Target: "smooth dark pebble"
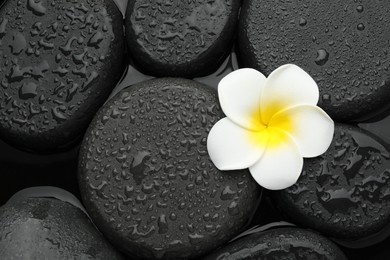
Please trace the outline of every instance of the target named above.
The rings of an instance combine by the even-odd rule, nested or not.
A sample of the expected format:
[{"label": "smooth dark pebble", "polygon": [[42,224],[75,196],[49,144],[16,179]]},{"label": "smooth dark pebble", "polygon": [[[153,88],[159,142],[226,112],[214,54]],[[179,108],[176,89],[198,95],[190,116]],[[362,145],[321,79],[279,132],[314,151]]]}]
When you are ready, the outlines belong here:
[{"label": "smooth dark pebble", "polygon": [[245,0],[241,10],[238,39],[240,66],[255,68],[267,75],[280,66],[289,62],[298,65],[310,74],[318,84],[320,91],[319,105],[333,118],[343,122],[351,120],[379,109],[387,104],[390,96],[389,58],[390,46],[390,37],[388,13],[390,12],[390,1],[373,1],[365,2],[363,7],[360,2],[351,0],[345,1],[334,0],[326,1],[290,1],[282,2],[271,0]]},{"label": "smooth dark pebble", "polygon": [[27,198],[4,205],[0,209],[0,254],[2,259],[113,259],[124,259],[124,257],[112,247],[102,235],[93,225],[85,213],[78,208],[66,202],[51,198]]},{"label": "smooth dark pebble", "polygon": [[106,0],[88,1],[30,1],[6,1],[0,10],[0,137],[5,141],[17,147],[34,151],[50,151],[68,147],[83,134],[93,116],[115,86],[123,71],[122,61],[124,49],[123,22],[122,15],[113,1]]},{"label": "smooth dark pebble", "polygon": [[223,61],[231,49],[233,39],[237,24],[240,1],[232,0],[218,0],[204,1],[200,0],[188,1],[175,0],[171,1],[163,1],[136,0],[128,2],[125,25],[126,29],[126,36],[130,54],[135,62],[143,72],[150,75],[164,77],[170,76],[192,78],[198,76],[203,76],[213,73]]},{"label": "smooth dark pebble", "polygon": [[199,259],[200,256],[213,250],[238,234],[250,220],[258,201],[260,189],[247,170],[222,172],[215,167],[208,156],[206,145],[207,135],[212,126],[223,117],[215,90],[191,80],[165,78],[143,82],[121,91],[108,102],[97,114],[87,132],[81,148],[79,170],[79,181],[82,198],[87,210],[97,226],[115,245],[130,256],[149,259]]},{"label": "smooth dark pebble", "polygon": [[254,259],[269,260],[280,260],[284,259],[295,260],[301,260],[305,259],[316,260],[346,260],[347,258],[339,248],[332,242],[326,238],[312,231],[296,228],[280,228],[268,230],[247,236],[239,239],[216,251],[216,252],[205,258],[205,260],[250,260]]},{"label": "smooth dark pebble", "polygon": [[334,138],[327,152],[318,157],[305,160],[302,174],[295,185],[284,190],[273,193],[275,204],[290,220],[299,225],[317,230],[328,236],[333,237],[354,240],[374,235],[383,229],[390,220],[390,155],[388,147],[381,140],[366,132],[354,126],[336,124]]}]

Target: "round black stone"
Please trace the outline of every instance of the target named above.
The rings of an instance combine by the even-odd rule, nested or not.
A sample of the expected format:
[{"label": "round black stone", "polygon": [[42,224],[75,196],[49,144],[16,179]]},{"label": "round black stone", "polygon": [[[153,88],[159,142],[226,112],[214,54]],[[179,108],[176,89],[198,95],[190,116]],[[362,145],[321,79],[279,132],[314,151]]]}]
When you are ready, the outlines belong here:
[{"label": "round black stone", "polygon": [[52,150],[70,143],[84,132],[93,116],[115,86],[122,73],[122,60],[124,47],[123,18],[113,1],[103,0],[86,1],[29,0],[27,1],[6,1],[0,10],[0,135],[3,140],[22,148],[41,151]]},{"label": "round black stone", "polygon": [[231,259],[238,260],[251,259],[274,260],[280,260],[285,259],[294,260],[307,259],[338,260],[346,260],[347,258],[337,246],[327,239],[314,232],[302,229],[294,228],[279,228],[261,232],[244,237],[231,243],[207,257],[204,260],[211,260],[215,259],[222,260],[227,260]]},{"label": "round black stone", "polygon": [[344,125],[336,125],[333,142],[327,152],[316,158],[305,160],[302,174],[295,185],[287,189],[273,193],[276,205],[287,215],[290,220],[297,224],[317,230],[329,236],[340,238],[351,239],[363,238],[381,231],[390,220],[390,156],[389,149],[373,136],[356,127]]},{"label": "round black stone", "polygon": [[0,253],[2,259],[101,259],[124,259],[103,237],[99,231],[95,228],[85,213],[78,208],[68,203],[56,199],[42,198],[27,198],[23,200],[15,201],[11,204],[7,204],[0,208],[0,229],[2,236],[0,236]]},{"label": "round black stone", "polygon": [[239,40],[240,62],[242,66],[254,68],[268,75],[276,68],[287,63],[293,63],[301,67],[313,77],[319,86],[320,92],[319,105],[323,108],[335,119],[342,121],[353,119],[378,109],[387,104],[390,93],[389,72],[390,60],[389,56],[390,48],[390,21],[387,16],[390,11],[390,1],[357,1],[353,0],[343,1],[336,0],[324,1],[287,1],[282,3],[271,0],[245,0],[242,6],[239,29]]},{"label": "round black stone", "polygon": [[87,132],[81,147],[79,169],[79,182],[83,201],[94,222],[107,237],[127,254],[140,258],[155,259],[178,259],[199,258],[199,256],[211,251],[235,236],[249,221],[258,201],[260,189],[247,170],[222,172],[215,167],[208,156],[206,142],[209,131],[216,122],[223,117],[215,91],[199,83],[190,80],[166,78],[147,81],[130,87],[121,91],[106,104],[97,114]]},{"label": "round black stone", "polygon": [[237,21],[240,1],[232,0],[213,0],[205,2],[201,0],[189,1],[174,0],[169,2],[156,0],[134,0],[129,2],[126,15],[126,37],[130,52],[135,62],[145,73],[156,76],[194,77],[208,75],[218,68],[224,57],[230,50]]}]

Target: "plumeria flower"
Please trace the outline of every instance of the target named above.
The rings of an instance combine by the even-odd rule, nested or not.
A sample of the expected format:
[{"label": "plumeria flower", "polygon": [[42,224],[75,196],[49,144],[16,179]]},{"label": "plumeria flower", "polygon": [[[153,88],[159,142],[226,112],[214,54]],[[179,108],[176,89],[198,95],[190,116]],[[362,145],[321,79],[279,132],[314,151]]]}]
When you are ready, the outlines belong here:
[{"label": "plumeria flower", "polygon": [[319,91],[316,82],[303,70],[296,65],[288,64],[278,68],[270,74],[268,78],[256,70],[247,68],[237,70],[229,74],[221,80],[218,86],[218,93],[221,106],[226,116],[215,124],[210,131],[207,142],[208,151],[211,159],[219,170],[235,170],[248,168],[254,179],[265,188],[273,190],[284,189],[294,184],[299,177],[303,166],[303,157],[317,157],[327,150],[333,138],[334,122],[322,109],[316,106],[319,99]]}]

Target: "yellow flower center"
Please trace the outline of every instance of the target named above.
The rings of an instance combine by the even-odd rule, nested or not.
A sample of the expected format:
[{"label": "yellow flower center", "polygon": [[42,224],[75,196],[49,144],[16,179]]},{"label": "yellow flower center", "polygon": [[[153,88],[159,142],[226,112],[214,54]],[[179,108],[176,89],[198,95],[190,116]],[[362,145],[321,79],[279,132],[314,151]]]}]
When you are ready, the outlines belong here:
[{"label": "yellow flower center", "polygon": [[282,111],[288,107],[281,102],[273,102],[271,106],[267,107],[262,113],[258,110],[254,111],[251,117],[251,129],[259,129],[256,131],[250,131],[249,137],[251,142],[255,145],[270,148],[274,148],[279,146],[287,141],[288,136],[285,132],[289,133],[293,131],[293,121],[291,117],[288,113]]}]

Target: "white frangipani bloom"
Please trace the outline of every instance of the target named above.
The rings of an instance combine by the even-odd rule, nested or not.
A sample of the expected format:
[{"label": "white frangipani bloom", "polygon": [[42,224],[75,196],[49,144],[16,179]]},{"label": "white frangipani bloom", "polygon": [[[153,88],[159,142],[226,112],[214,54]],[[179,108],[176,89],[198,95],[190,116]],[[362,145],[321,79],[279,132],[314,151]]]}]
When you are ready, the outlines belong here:
[{"label": "white frangipani bloom", "polygon": [[316,106],[319,99],[319,92],[317,84],[305,71],[295,65],[287,64],[276,69],[267,78],[261,73],[253,69],[240,69],[233,72],[222,79],[218,86],[218,93],[221,106],[226,117],[217,122],[210,131],[207,142],[208,151],[211,159],[219,170],[235,170],[249,168],[254,179],[262,186],[267,189],[276,190],[287,188],[295,183],[299,177],[303,166],[303,157],[317,157],[327,150],[332,140],[334,131],[334,122],[322,109]]}]

